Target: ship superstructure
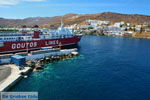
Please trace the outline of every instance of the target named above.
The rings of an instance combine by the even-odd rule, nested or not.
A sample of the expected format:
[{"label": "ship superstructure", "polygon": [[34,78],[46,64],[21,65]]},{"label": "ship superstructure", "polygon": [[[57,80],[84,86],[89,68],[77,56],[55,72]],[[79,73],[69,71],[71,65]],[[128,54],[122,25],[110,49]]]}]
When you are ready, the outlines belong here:
[{"label": "ship superstructure", "polygon": [[21,51],[30,50],[41,49],[43,47],[51,47],[64,46],[68,45],[77,44],[80,40],[82,36],[81,34],[76,34],[71,30],[61,27],[57,29],[59,30],[53,31],[48,31],[44,32],[40,31],[38,25],[35,25],[34,27],[34,31],[29,33],[29,32],[26,31],[27,26],[26,28],[25,24],[23,27],[22,25],[22,31],[17,33],[0,33],[0,53],[17,52]]}]

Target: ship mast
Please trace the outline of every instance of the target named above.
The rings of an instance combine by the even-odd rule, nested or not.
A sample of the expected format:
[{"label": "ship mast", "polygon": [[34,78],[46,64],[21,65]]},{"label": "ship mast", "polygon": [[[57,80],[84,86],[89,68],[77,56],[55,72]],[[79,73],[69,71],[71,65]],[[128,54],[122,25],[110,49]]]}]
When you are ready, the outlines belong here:
[{"label": "ship mast", "polygon": [[63,15],[61,18],[61,28],[62,28],[64,24],[63,21]]}]

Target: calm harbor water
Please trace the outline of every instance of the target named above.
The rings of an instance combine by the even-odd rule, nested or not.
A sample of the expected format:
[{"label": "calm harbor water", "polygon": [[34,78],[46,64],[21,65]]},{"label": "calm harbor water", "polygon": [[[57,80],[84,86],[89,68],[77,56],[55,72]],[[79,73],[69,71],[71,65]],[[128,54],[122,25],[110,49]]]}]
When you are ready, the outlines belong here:
[{"label": "calm harbor water", "polygon": [[142,39],[137,39],[118,37],[113,37],[91,36],[84,36],[79,44],[80,46],[79,52],[80,54],[79,56],[67,60],[51,63],[46,65],[44,70],[40,72],[36,73],[31,73],[30,77],[27,78],[20,81],[11,91],[39,91],[39,100],[150,100],[150,40]]}]

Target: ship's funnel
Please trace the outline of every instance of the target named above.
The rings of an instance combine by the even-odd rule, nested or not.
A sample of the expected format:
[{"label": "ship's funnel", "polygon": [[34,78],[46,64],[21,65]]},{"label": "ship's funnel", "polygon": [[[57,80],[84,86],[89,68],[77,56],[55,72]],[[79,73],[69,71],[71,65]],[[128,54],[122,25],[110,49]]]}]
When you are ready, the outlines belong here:
[{"label": "ship's funnel", "polygon": [[40,27],[37,25],[35,25],[34,28],[34,33],[33,38],[37,38],[35,39],[39,38],[39,35],[40,33],[38,28]]},{"label": "ship's funnel", "polygon": [[21,32],[23,33],[21,34],[26,34],[27,33],[27,29],[26,31],[27,26],[25,25],[23,25],[22,28]]}]

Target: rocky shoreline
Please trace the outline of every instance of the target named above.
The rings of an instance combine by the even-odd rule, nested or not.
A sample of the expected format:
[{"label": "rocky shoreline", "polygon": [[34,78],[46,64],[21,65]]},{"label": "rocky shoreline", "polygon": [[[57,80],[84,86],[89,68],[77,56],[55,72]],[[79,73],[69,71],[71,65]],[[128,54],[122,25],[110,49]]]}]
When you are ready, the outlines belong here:
[{"label": "rocky shoreline", "polygon": [[132,33],[132,37],[137,38],[141,38],[150,39],[150,32],[145,32],[139,33],[141,32],[137,32],[133,34]]}]

